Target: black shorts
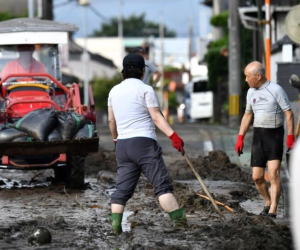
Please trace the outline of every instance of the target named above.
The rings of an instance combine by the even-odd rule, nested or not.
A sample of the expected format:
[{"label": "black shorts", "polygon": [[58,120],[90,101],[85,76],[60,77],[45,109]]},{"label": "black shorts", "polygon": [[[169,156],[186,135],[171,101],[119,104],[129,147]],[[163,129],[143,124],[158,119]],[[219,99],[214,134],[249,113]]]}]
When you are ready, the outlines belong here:
[{"label": "black shorts", "polygon": [[283,145],[284,129],[282,125],[281,127],[277,128],[254,128],[251,155],[251,167],[261,167],[265,168],[268,161],[273,160],[282,160],[284,146]]},{"label": "black shorts", "polygon": [[142,172],[152,184],[156,195],[159,196],[166,193],[173,193],[173,187],[172,182],[162,156],[162,149],[155,139],[144,137],[135,137],[137,138],[123,139],[118,139],[116,146],[116,156],[118,168],[118,177],[116,185],[116,191],[111,196],[111,203],[114,204],[126,205],[126,202],[131,198],[133,194],[141,174]]}]

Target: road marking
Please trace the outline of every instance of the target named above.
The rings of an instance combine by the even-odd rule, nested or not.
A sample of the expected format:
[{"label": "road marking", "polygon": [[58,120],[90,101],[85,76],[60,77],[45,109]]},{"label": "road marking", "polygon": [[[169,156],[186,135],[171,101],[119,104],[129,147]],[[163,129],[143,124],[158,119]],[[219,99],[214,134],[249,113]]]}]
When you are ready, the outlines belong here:
[{"label": "road marking", "polygon": [[206,156],[211,151],[213,151],[213,145],[208,132],[206,130],[200,129],[199,130],[199,131],[203,141],[203,147],[204,155]]}]

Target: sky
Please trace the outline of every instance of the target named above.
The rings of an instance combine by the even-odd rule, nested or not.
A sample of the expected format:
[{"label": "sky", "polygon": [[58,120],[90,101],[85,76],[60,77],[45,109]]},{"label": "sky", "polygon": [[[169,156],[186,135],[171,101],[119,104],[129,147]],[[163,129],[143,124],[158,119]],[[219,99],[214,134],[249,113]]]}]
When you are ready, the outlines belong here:
[{"label": "sky", "polygon": [[[121,12],[124,18],[127,18],[133,14],[138,16],[145,12],[145,20],[157,23],[163,22],[168,29],[176,32],[177,37],[188,37],[190,24],[192,24],[194,37],[198,37],[199,35],[205,38],[210,31],[209,23],[209,19],[211,15],[211,9],[201,4],[202,0],[89,0],[90,6],[86,9],[87,17],[87,34],[88,36],[92,34],[94,30],[100,29],[102,24],[109,21],[111,18],[118,17]],[[53,0],[53,7],[54,20],[63,22],[74,23],[80,28],[74,35],[76,37],[84,37],[84,7],[80,6],[76,0]]]}]

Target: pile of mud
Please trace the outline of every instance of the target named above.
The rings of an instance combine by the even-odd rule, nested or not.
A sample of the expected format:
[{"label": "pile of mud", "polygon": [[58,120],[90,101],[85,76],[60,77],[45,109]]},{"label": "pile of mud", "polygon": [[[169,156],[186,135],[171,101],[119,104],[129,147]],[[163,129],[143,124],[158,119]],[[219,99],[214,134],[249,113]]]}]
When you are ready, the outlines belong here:
[{"label": "pile of mud", "polygon": [[[236,164],[231,163],[229,158],[224,152],[219,150],[209,152],[209,155],[204,157],[200,156],[197,158],[192,158],[190,159],[195,169],[200,175],[202,179],[213,180],[226,180],[230,181],[237,182],[253,183],[251,175],[242,171]],[[90,154],[86,159],[86,175],[89,176],[96,175],[101,170],[108,170],[113,172],[117,172],[117,166],[115,156],[115,152],[110,151],[106,151],[99,149],[98,153]],[[188,164],[185,160],[179,159],[175,159],[173,163],[167,166],[171,177],[175,180],[186,180],[195,179],[195,176]]]},{"label": "pile of mud", "polygon": [[96,177],[99,171],[103,170],[107,170],[112,172],[116,172],[117,170],[117,166],[115,152],[111,151],[105,151],[102,149],[100,147],[97,153],[92,153],[87,156],[85,160],[85,172],[86,176],[91,177]]},{"label": "pile of mud", "polygon": [[[240,167],[235,164],[231,163],[228,156],[220,150],[209,152],[209,155],[204,157],[200,156],[197,158],[192,158],[190,159],[195,169],[203,179],[212,180],[226,180],[230,181],[237,182],[253,183],[251,175],[242,171]],[[176,180],[181,180],[196,179],[194,174],[185,160],[177,160],[172,164],[168,167],[171,177]]]}]

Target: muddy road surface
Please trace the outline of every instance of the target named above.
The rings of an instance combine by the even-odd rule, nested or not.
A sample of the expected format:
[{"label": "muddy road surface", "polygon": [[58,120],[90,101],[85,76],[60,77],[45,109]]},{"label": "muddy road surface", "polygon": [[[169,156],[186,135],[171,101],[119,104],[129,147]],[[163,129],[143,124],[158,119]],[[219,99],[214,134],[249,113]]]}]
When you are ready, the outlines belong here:
[{"label": "muddy road surface", "polygon": [[[249,173],[230,161],[230,157],[226,154],[221,142],[214,138],[214,147],[212,151],[204,153],[202,149],[197,148],[203,137],[194,134],[190,127],[187,132],[182,126],[175,129],[185,142],[189,157],[196,170],[200,175],[214,199],[222,204],[218,206],[225,218],[224,222],[210,201],[202,197],[206,194],[183,157],[172,148],[171,143],[166,137],[158,132],[158,140],[162,143],[166,163],[174,183],[175,193],[181,207],[185,207],[190,227],[185,229],[174,229],[168,216],[160,207],[153,191],[151,184],[142,175],[138,184],[135,194],[127,204],[123,219],[123,233],[118,237],[111,233],[110,212],[110,194],[114,191],[117,167],[112,143],[106,125],[98,128],[100,137],[100,145],[99,152],[89,155],[86,160],[86,186],[84,190],[75,190],[65,189],[64,184],[52,184],[53,176],[53,170],[33,171],[24,172],[17,171],[0,170],[0,249],[84,249],[88,250],[97,249],[160,249],[164,250],[195,249],[213,250],[220,249],[276,249],[280,250],[294,249],[290,227],[289,219],[284,217],[280,206],[277,218],[273,219],[258,215],[263,206],[263,202],[256,190]],[[43,227],[49,230],[52,236],[51,243],[37,246],[27,241],[36,227]]]}]

